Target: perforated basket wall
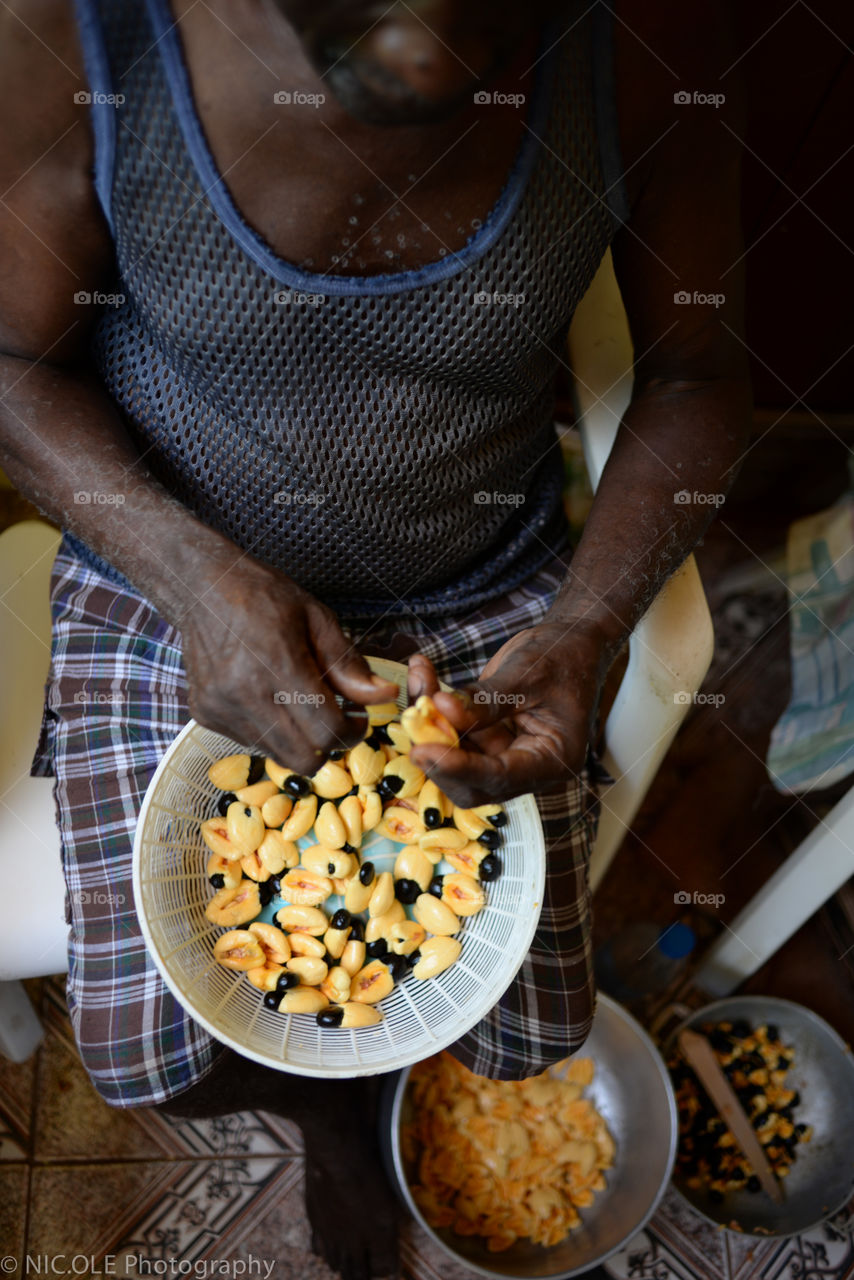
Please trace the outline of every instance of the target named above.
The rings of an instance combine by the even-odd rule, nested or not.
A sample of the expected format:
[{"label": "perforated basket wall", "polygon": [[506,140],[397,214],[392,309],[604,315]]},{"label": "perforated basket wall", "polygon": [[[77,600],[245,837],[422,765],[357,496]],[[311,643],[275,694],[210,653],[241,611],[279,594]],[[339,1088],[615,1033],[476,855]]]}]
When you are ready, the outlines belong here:
[{"label": "perforated basket wall", "polygon": [[[505,992],[528,951],[540,912],[545,872],[544,841],[536,803],[531,795],[508,802],[501,852],[504,873],[487,887],[487,907],[462,923],[460,960],[439,977],[421,982],[409,976],[380,1004],[385,1019],[375,1027],[349,1030],[318,1028],[314,1015],[284,1014],[264,1008],[262,994],[241,974],[226,970],[213,959],[213,945],[223,931],[207,922],[203,911],[213,892],[204,872],[208,854],[199,833],[199,821],[215,814],[219,793],[206,776],[211,762],[241,747],[191,720],[174,741],[152,779],[141,810],[134,846],[134,888],[137,912],[149,950],[170,990],[191,1016],[219,1040],[244,1055],[272,1067],[300,1074],[340,1077],[383,1072],[407,1066],[443,1049],[480,1020]],[[366,835],[360,852],[381,871],[390,869],[401,846],[371,832]],[[401,686],[400,705],[404,707],[406,669],[399,664],[371,659],[372,669]],[[282,903],[278,899],[259,916],[267,920]],[[316,842],[311,834],[297,843],[303,847]],[[324,908],[330,910],[341,901],[331,898]],[[453,869],[441,863],[436,872]]]}]

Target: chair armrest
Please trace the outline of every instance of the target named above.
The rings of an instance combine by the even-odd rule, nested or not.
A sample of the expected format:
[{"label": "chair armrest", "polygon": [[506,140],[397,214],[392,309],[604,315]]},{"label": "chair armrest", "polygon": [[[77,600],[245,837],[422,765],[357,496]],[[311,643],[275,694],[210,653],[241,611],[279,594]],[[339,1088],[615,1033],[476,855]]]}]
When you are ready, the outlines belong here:
[{"label": "chair armrest", "polygon": [[[714,639],[711,619],[695,561],[692,555],[666,584],[630,637],[628,665],[606,724],[604,763],[616,781],[603,795],[601,818],[590,867],[590,887],[595,889],[603,877],[641,803],[711,663]],[[633,350],[625,311],[608,251],[588,291],[577,309],[569,335],[569,358],[574,377],[576,417],[592,486],[595,492],[630,398],[633,380]]]}]

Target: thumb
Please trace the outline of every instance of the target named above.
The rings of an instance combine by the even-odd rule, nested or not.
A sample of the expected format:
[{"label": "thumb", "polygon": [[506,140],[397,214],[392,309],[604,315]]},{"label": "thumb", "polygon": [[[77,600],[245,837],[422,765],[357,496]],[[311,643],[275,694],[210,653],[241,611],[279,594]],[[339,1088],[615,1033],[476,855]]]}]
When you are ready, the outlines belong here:
[{"label": "thumb", "polygon": [[365,659],[347,638],[335,622],[325,620],[318,629],[312,628],[312,638],[317,659],[325,678],[334,690],[350,701],[363,705],[398,700],[399,688],[396,682],[387,680],[373,673]]}]

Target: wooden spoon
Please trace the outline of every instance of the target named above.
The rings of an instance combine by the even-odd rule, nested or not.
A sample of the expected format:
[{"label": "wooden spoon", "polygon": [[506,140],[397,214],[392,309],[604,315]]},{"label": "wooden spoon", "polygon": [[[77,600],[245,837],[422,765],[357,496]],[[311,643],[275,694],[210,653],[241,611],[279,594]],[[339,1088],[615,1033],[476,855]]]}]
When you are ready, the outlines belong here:
[{"label": "wooden spoon", "polygon": [[783,1189],[773,1173],[751,1123],[723,1071],[712,1046],[705,1037],[689,1029],[681,1031],[678,1038],[681,1051],[694,1071],[756,1173],[764,1190],[777,1203],[782,1203],[784,1198]]}]

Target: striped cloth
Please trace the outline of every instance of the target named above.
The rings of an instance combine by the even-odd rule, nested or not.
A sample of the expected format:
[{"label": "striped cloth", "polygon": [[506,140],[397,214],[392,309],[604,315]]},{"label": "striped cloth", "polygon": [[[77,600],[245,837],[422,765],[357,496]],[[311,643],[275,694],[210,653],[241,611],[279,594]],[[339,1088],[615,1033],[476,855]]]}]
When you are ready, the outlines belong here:
[{"label": "striped cloth", "polygon": [[854,493],[844,494],[833,507],[792,524],[787,544],[787,580],[789,592],[791,691],[789,704],[772,732],[767,755],[768,770],[775,788],[783,793],[799,793],[832,786],[854,772]]},{"label": "striped cloth", "polygon": [[[113,1106],[158,1104],[190,1087],[210,1072],[222,1048],[174,1000],[149,957],[134,910],[132,891],[132,843],[141,801],[160,758],[189,717],[179,635],[138,592],[121,588],[84,563],[64,540],[55,563],[52,584],[53,643],[43,730],[33,772],[53,774],[71,930],[68,1003],[81,1056],[97,1090]],[[575,1051],[588,1035],[594,1004],[587,863],[597,815],[596,797],[586,771],[567,790],[537,799],[547,842],[547,885],[541,918],[531,951],[501,1002],[451,1050],[476,1073],[504,1079],[522,1078]],[[425,621],[406,617],[344,627],[363,652],[399,661],[420,650],[433,661],[441,678],[455,684],[475,677],[496,650],[515,633],[540,621],[554,597],[569,558],[566,552],[508,595],[467,615]]]}]

